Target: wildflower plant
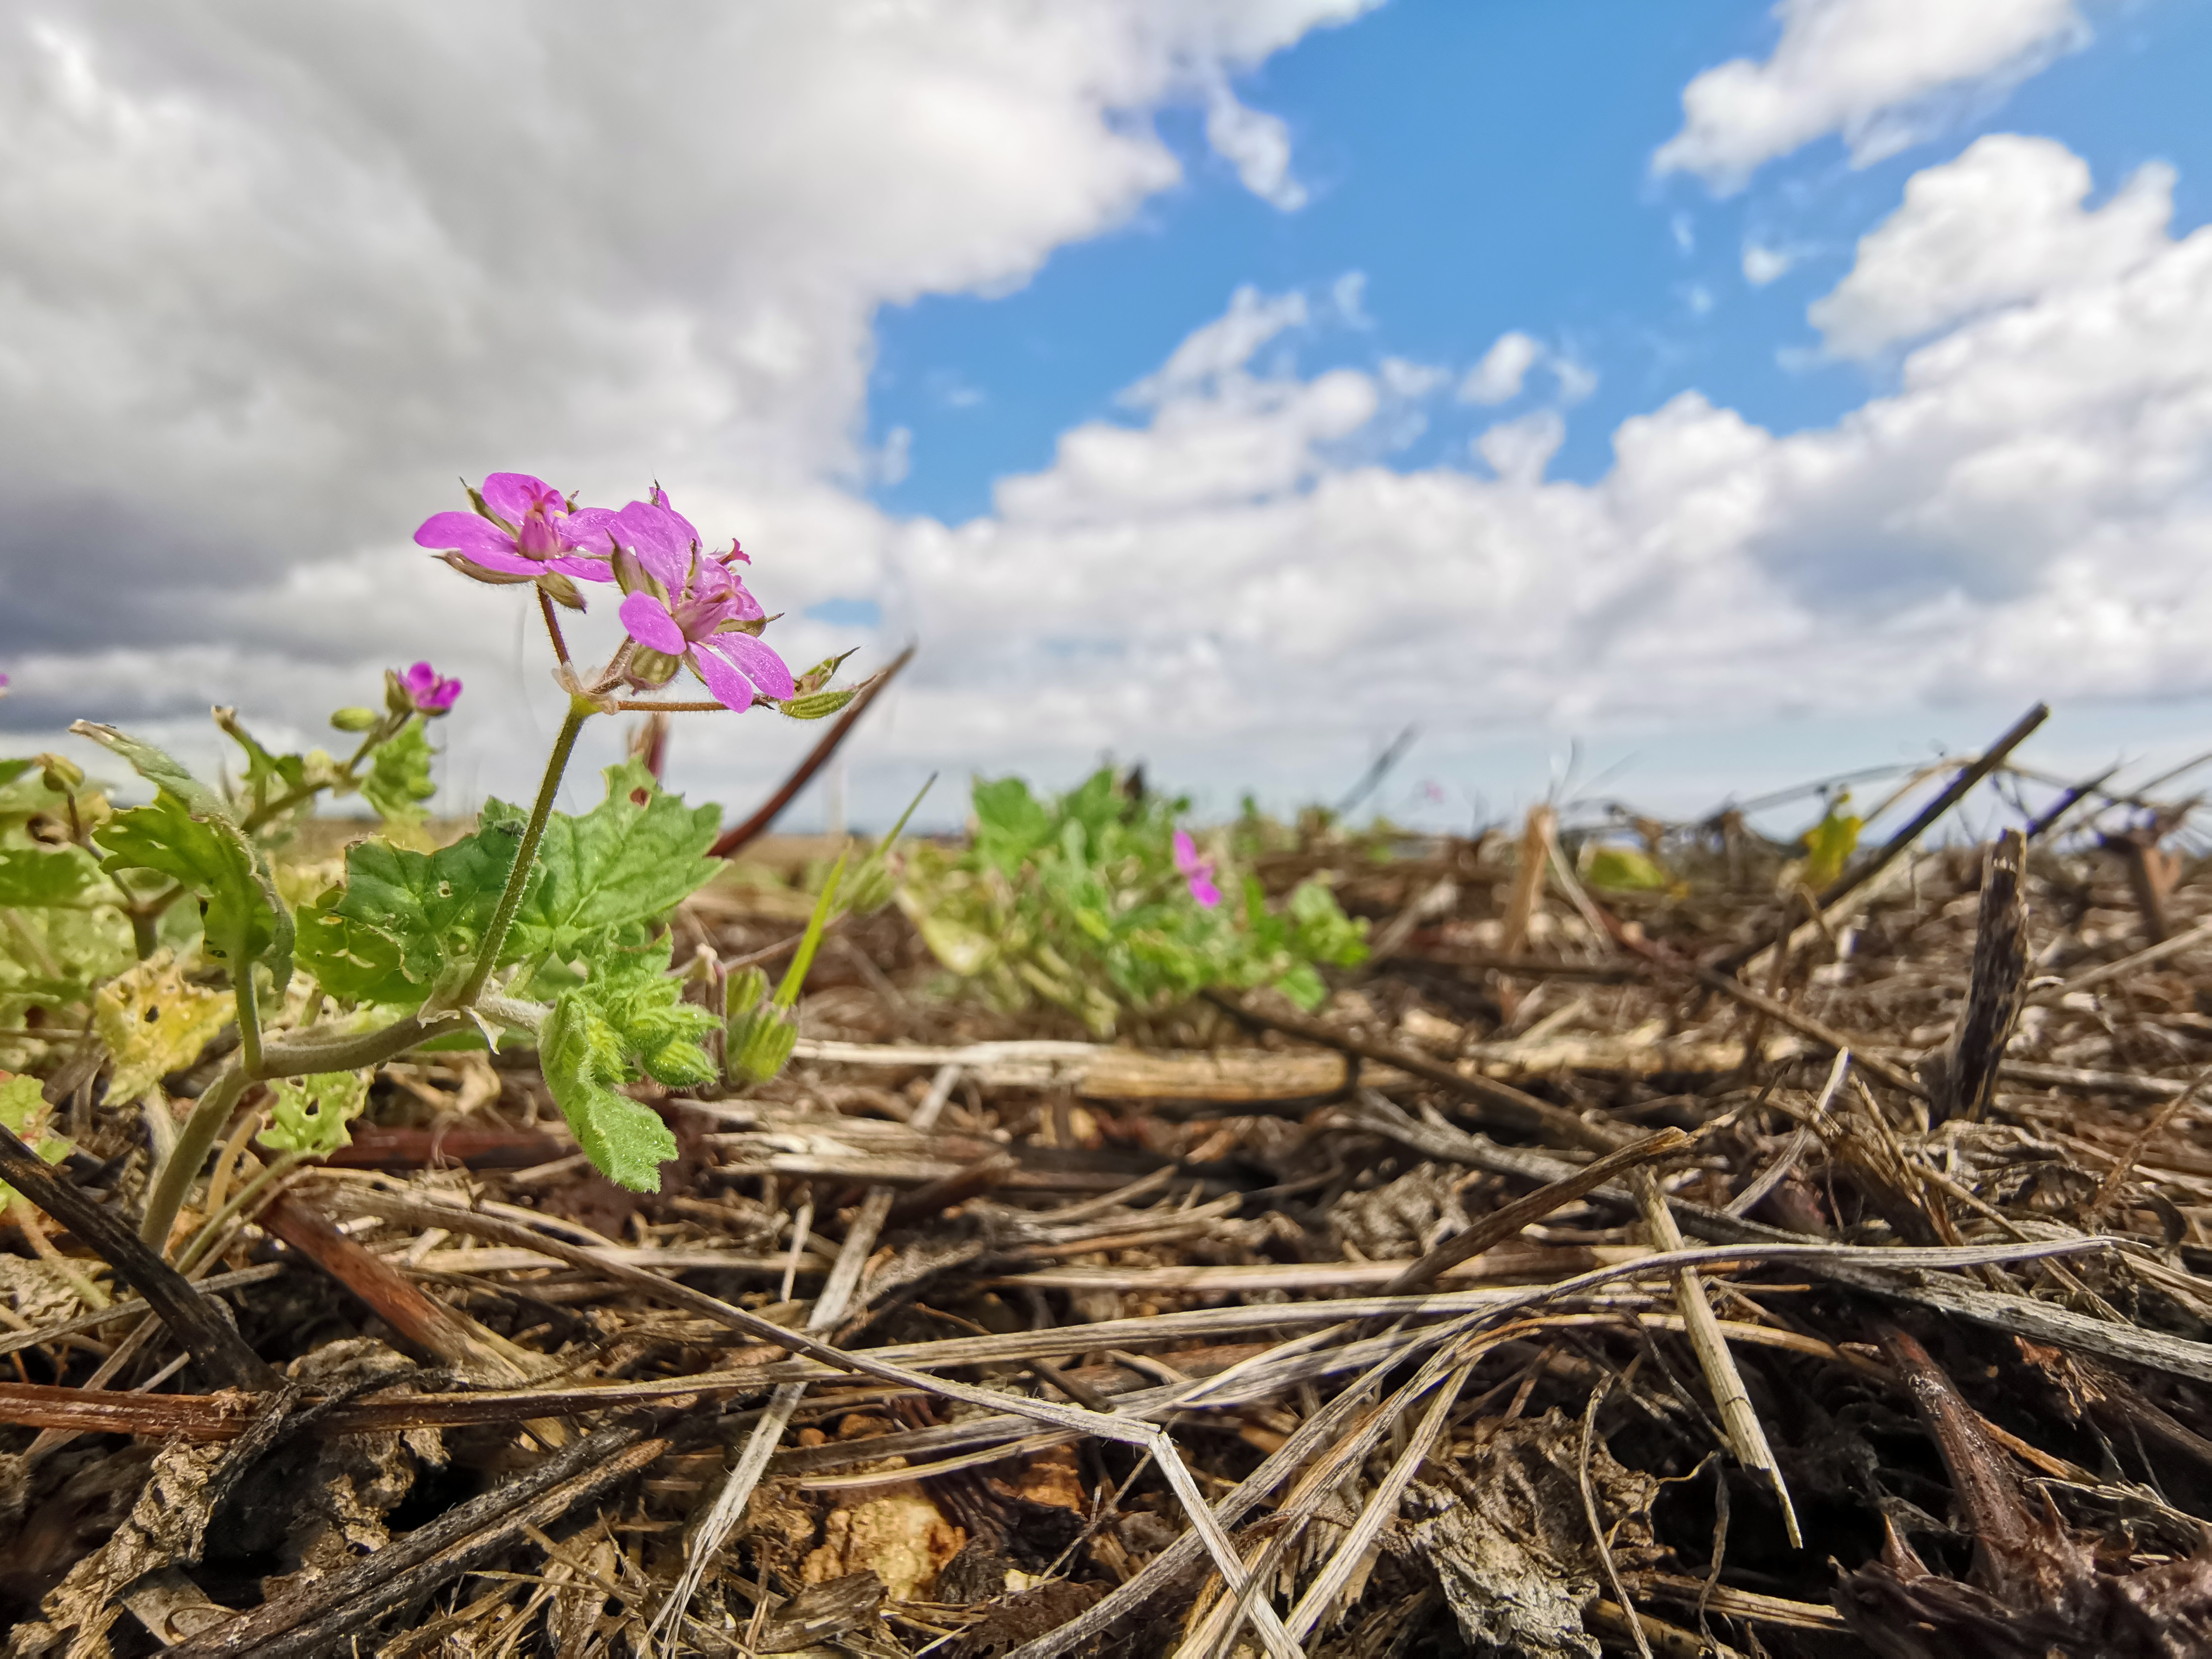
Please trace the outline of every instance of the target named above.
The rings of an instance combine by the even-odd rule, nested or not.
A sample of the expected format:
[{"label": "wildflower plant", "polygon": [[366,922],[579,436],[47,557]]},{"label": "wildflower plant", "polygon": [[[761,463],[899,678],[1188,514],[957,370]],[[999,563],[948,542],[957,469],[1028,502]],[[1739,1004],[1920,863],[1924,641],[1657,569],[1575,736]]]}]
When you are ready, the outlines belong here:
[{"label": "wildflower plant", "polygon": [[940,963],[1008,1010],[1046,1003],[1072,1012],[1098,1036],[1112,1034],[1127,1018],[1160,1013],[1209,988],[1273,988],[1310,1010],[1327,994],[1320,968],[1353,965],[1365,958],[1364,924],[1346,918],[1325,882],[1311,878],[1272,904],[1256,873],[1234,868],[1239,848],[1230,836],[1206,848],[1176,822],[1188,801],[1123,796],[1110,770],[1101,770],[1066,796],[1039,800],[1018,778],[976,782],[973,793],[974,837],[963,853],[918,846],[903,854],[897,899]]},{"label": "wildflower plant", "polygon": [[[622,1091],[634,1082],[702,1085],[721,1073],[709,1047],[724,1014],[684,1001],[661,919],[714,873],[719,808],[685,805],[635,760],[606,769],[605,800],[574,816],[552,808],[581,731],[591,719],[623,711],[775,709],[802,720],[832,714],[856,693],[829,688],[836,660],[795,677],[760,635],[771,619],[745,586],[738,546],[714,554],[659,489],[617,510],[584,507],[532,476],[504,472],[468,490],[471,509],[432,515],[415,538],[470,580],[532,587],[568,706],[531,803],[488,802],[471,834],[440,847],[425,833],[434,723],[455,708],[463,685],[423,662],[386,673],[380,702],[337,709],[331,724],[355,741],[349,754],[275,752],[224,708],[214,718],[241,757],[236,773],[211,786],[161,750],[112,726],[82,721],[71,729],[129,764],[154,791],[151,801],[119,809],[64,757],[0,761],[0,1029],[16,1034],[9,1060],[50,1030],[107,1045],[111,1104],[140,1099],[167,1117],[160,1078],[195,1060],[217,1023],[235,1024],[237,1047],[191,1109],[151,1182],[141,1233],[161,1249],[224,1124],[258,1087],[270,1103],[261,1144],[279,1168],[342,1146],[376,1066],[415,1049],[534,1043],[551,1091],[594,1164],[621,1183],[650,1191],[677,1146],[659,1115]],[[380,816],[380,832],[347,848],[342,876],[276,858],[301,819],[324,798],[357,795]],[[624,635],[608,661],[589,665],[573,658],[559,619],[601,585],[617,592]],[[708,697],[653,696],[688,669]],[[211,1220],[191,1250],[213,1243]]]}]

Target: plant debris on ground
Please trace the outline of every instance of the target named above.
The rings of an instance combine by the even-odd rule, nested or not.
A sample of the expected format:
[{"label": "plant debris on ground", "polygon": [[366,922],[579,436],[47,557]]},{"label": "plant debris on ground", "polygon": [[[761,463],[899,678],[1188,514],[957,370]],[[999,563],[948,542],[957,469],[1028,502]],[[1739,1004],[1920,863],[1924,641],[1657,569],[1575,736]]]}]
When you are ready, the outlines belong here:
[{"label": "plant debris on ground", "polygon": [[[530,1048],[417,1052],[378,1067],[364,1102],[313,1076],[248,1100],[186,1197],[169,1264],[138,1241],[149,1130],[101,1032],[9,1031],[8,1232],[0,1271],[0,1613],[10,1656],[70,1655],[2189,1655],[2212,1650],[2211,897],[2178,783],[2054,782],[2023,769],[2021,730],[1856,809],[1832,790],[1802,840],[1770,839],[1742,810],[1677,824],[1565,805],[1463,837],[1248,817],[1173,866],[1272,917],[1304,890],[1311,958],[1240,957],[1187,910],[1167,937],[1091,878],[1058,817],[1023,848],[930,845],[810,945],[787,1064],[707,1085],[627,1085],[674,1137],[657,1193],[616,1184],[579,1147]],[[665,941],[687,1006],[787,963],[841,850],[823,839],[764,838],[676,909]],[[157,951],[105,1015],[161,1028],[161,1091],[187,1101],[216,1074],[228,1005]],[[1048,878],[1099,915],[1087,958],[1023,895]],[[1170,828],[1127,779],[1085,806],[1160,844]],[[759,982],[713,1044],[775,1025]]]}]

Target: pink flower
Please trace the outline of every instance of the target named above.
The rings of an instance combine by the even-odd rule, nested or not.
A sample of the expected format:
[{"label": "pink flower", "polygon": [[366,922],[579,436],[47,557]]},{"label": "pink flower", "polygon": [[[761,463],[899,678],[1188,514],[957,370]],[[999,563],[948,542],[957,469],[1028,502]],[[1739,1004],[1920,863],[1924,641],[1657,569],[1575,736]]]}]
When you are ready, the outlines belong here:
[{"label": "pink flower", "polygon": [[396,676],[403,690],[411,698],[417,711],[426,715],[439,715],[448,712],[462,690],[462,683],[457,678],[439,676],[428,662],[418,662]]},{"label": "pink flower", "polygon": [[1177,869],[1187,879],[1191,896],[1201,907],[1211,909],[1222,902],[1222,894],[1212,880],[1214,863],[1199,858],[1194,842],[1188,832],[1178,829],[1173,835],[1174,860]]},{"label": "pink flower", "polygon": [[656,486],[652,501],[633,501],[618,512],[589,508],[574,517],[586,520],[586,534],[607,537],[612,568],[627,593],[618,614],[636,644],[686,663],[724,706],[741,711],[752,706],[757,693],[781,702],[796,696],[796,685],[782,659],[744,626],[763,621],[765,613],[732,566],[744,556],[734,542],[727,554],[703,554],[696,529],[672,508]]},{"label": "pink flower", "polygon": [[471,492],[481,505],[478,513],[451,511],[433,515],[420,526],[413,538],[419,545],[441,551],[455,568],[482,580],[528,580],[554,573],[594,582],[614,580],[606,558],[578,555],[586,543],[562,495],[534,476],[497,472],[486,477],[480,492]]}]

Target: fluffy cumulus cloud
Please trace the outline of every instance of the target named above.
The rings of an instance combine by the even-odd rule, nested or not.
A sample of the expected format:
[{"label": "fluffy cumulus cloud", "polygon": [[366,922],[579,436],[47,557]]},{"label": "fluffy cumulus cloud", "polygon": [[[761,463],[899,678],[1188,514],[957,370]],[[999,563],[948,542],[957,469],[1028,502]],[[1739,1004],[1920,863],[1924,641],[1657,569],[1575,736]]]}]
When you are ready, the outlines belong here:
[{"label": "fluffy cumulus cloud", "polygon": [[[463,794],[526,787],[550,692],[524,604],[433,567],[406,538],[425,514],[460,502],[453,475],[521,465],[610,503],[658,477],[710,534],[741,529],[787,655],[809,662],[855,639],[804,613],[838,597],[881,602],[877,657],[915,635],[925,650],[866,740],[874,766],[1070,766],[1107,747],[1242,778],[1293,775],[1316,747],[1449,708],[1495,727],[1869,705],[1970,694],[2158,693],[2211,689],[2212,232],[2170,233],[2166,173],[2146,170],[2095,209],[2081,163],[2047,141],[1989,140],[1917,178],[1813,319],[1837,354],[1895,354],[1889,388],[1832,427],[1780,436],[1688,392],[1618,428],[1612,466],[1592,483],[1554,478],[1550,464],[1593,371],[1518,334],[1470,362],[1298,368],[1297,353],[1323,328],[1358,341],[1370,326],[1356,275],[1321,297],[1241,291],[1105,417],[1063,434],[1050,466],[1000,483],[992,511],[964,525],[887,519],[861,492],[899,459],[860,441],[873,314],[886,301],[1017,284],[1056,247],[1122,222],[1178,173],[1146,116],[1171,100],[1203,110],[1231,76],[1364,0],[767,0],[748,6],[451,8],[399,0],[369,15],[263,3],[139,7],[21,0],[0,12],[0,653],[15,686],[0,714],[23,737],[90,714],[168,736],[219,700],[269,723],[357,701],[382,665],[426,657],[468,680],[447,776]],[[740,796],[813,735],[752,715],[688,726],[677,751],[686,783]],[[1456,387],[1476,404],[1529,399],[1443,465],[1392,464]],[[2009,64],[2072,13],[1960,3],[1961,15],[2031,14],[2044,23],[1942,64]],[[1882,9],[1868,0],[1785,6],[1784,46],[1823,16]],[[1249,142],[1247,181],[1285,202],[1292,172]],[[1832,126],[1892,106],[1866,92]]]},{"label": "fluffy cumulus cloud", "polygon": [[[839,483],[878,463],[854,445],[876,307],[924,294],[1018,283],[1054,247],[1115,224],[1179,173],[1146,117],[1165,100],[1194,100],[1314,27],[1356,15],[1368,0],[1073,0],[1048,7],[910,0],[784,0],[610,10],[572,3],[456,8],[408,0],[367,14],[266,4],[166,7],[29,0],[0,10],[0,648],[16,672],[10,722],[55,720],[86,708],[147,714],[296,685],[310,698],[336,689],[337,669],[434,653],[501,680],[507,603],[448,582],[434,606],[408,531],[428,509],[457,504],[453,474],[520,465],[617,502],[659,474],[699,518],[806,550],[760,585],[793,610],[868,578],[878,524]],[[1287,155],[1272,176],[1255,117],[1238,140],[1248,175],[1287,191]],[[240,651],[263,661],[257,684],[210,684],[210,664]]]},{"label": "fluffy cumulus cloud", "polygon": [[1684,127],[1654,155],[1655,172],[1691,172],[1723,192],[1739,189],[1759,167],[1833,133],[1843,136],[1857,166],[1894,153],[1942,125],[1962,102],[1988,99],[2087,39],[2087,28],[2071,0],[1778,0],[1779,39],[1766,60],[1735,59],[1698,75],[1683,92]]},{"label": "fluffy cumulus cloud", "polygon": [[[1177,380],[1138,425],[1090,425],[1066,434],[1049,470],[1002,483],[994,514],[963,526],[907,525],[894,559],[940,665],[927,680],[927,726],[972,747],[1053,740],[1066,753],[1182,746],[1255,767],[1263,754],[1446,711],[1476,711],[1491,727],[1897,708],[1920,700],[2205,692],[2212,677],[2212,228],[2176,240],[2137,204],[2163,183],[2139,181],[2097,213],[2080,215],[2075,159],[2054,146],[1991,140],[1911,190],[1818,313],[1852,341],[1936,334],[1902,361],[1896,386],[1830,427],[1778,436],[1691,392],[1619,428],[1612,467],[1592,484],[1547,479],[1563,416],[1548,410],[1492,427],[1476,441],[1480,465],[1395,471],[1359,449],[1360,434],[1388,423],[1404,374],[1255,373],[1234,354],[1185,347],[1213,369]],[[2040,216],[2001,192],[1984,199],[1979,225],[1929,232],[1930,200],[1956,199],[1951,182],[2026,155],[2048,171]],[[1269,307],[1248,294],[1193,342],[1217,341]],[[2033,272],[2000,289],[1988,271]]]},{"label": "fluffy cumulus cloud", "polygon": [[1978,140],[1954,161],[1924,170],[1908,181],[1903,207],[1861,244],[1854,268],[1838,289],[1811,307],[1810,317],[1834,353],[1863,356],[1927,336],[1971,314],[2069,289],[2101,287],[2157,258],[2166,247],[2174,174],[2163,164],[2145,165],[2100,210],[2084,210],[2092,183],[2088,166],[2055,140],[1996,133]]}]

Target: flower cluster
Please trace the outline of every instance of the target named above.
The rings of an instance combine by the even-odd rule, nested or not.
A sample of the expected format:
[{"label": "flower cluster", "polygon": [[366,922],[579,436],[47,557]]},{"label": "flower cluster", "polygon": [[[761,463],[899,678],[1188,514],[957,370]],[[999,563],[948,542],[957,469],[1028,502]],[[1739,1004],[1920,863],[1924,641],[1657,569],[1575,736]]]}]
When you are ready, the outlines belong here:
[{"label": "flower cluster", "polygon": [[641,688],[659,687],[687,665],[721,705],[742,712],[760,699],[787,702],[799,690],[787,664],[757,636],[769,619],[734,567],[750,562],[734,538],[726,551],[708,554],[697,531],[659,489],[619,509],[582,507],[529,474],[491,474],[471,496],[476,513],[439,513],[420,526],[414,539],[474,580],[495,582],[536,581],[580,610],[582,599],[556,589],[558,579],[617,584],[625,596],[618,611],[629,641],[608,672],[611,678]]}]

